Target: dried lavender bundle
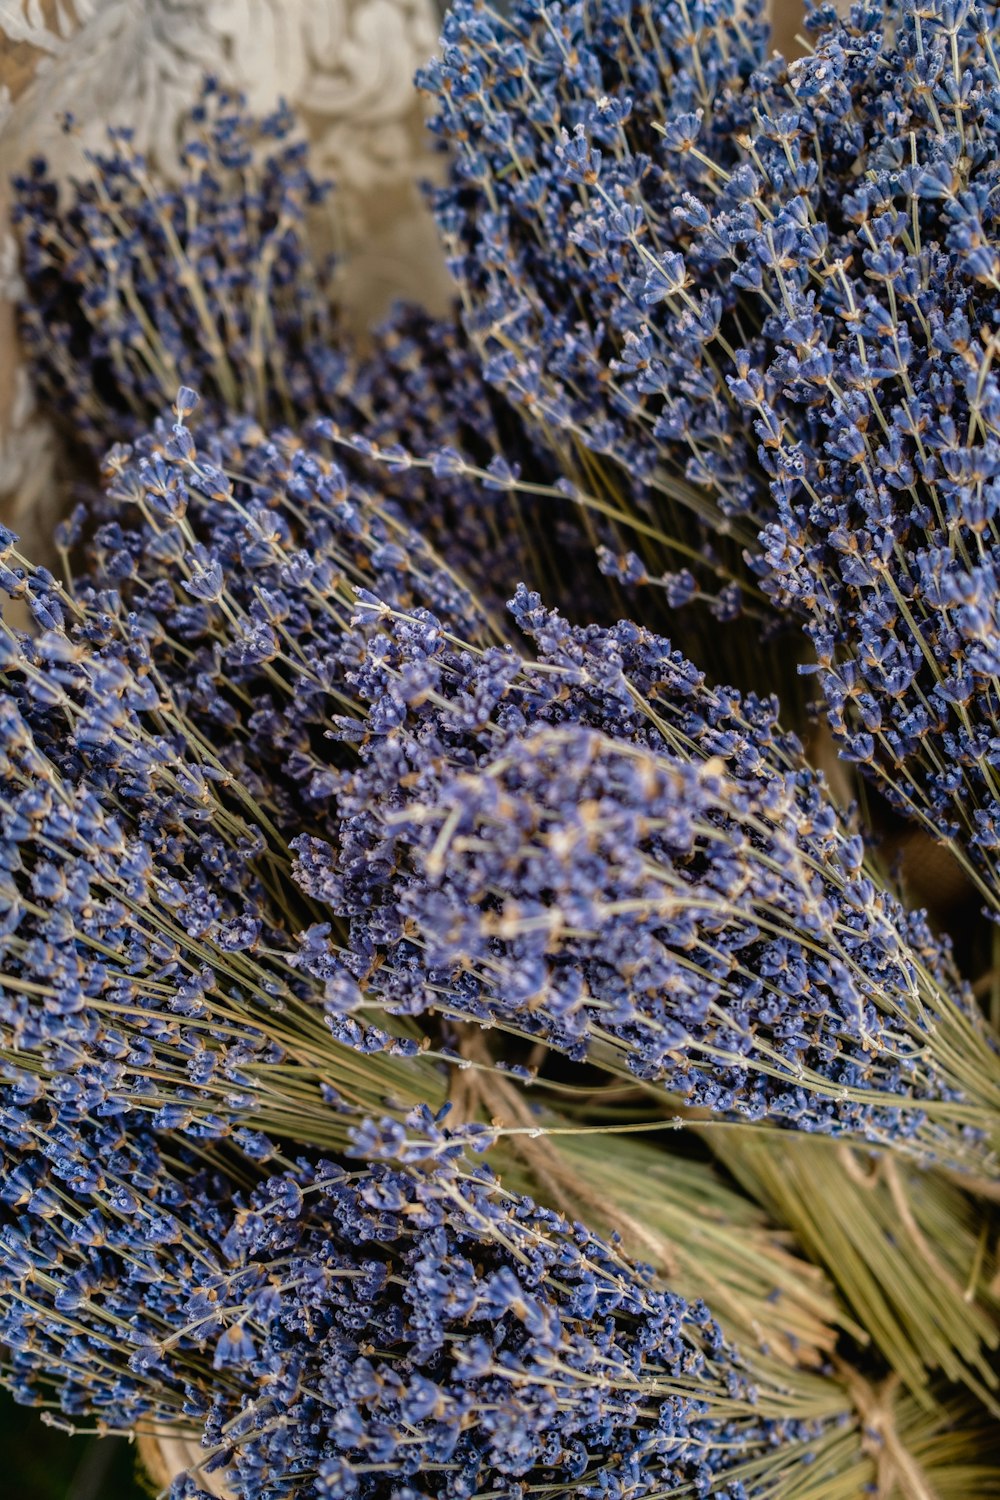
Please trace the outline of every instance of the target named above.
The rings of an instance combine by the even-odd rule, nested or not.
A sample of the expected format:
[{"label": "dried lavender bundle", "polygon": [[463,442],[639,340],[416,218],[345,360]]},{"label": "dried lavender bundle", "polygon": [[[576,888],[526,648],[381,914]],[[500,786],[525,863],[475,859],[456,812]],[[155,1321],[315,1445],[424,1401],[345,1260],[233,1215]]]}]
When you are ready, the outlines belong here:
[{"label": "dried lavender bundle", "polygon": [[[62,194],[40,158],[14,185],[26,294],[21,305],[21,334],[40,398],[70,436],[74,462],[83,441],[98,461],[116,443],[141,435],[185,383],[203,395],[202,424],[251,414],[267,428],[331,413],[385,445],[403,444],[416,455],[458,449],[484,468],[503,450],[540,472],[545,456],[508,409],[498,429],[497,402],[482,380],[479,361],[457,324],[402,305],[359,346],[345,335],[334,304],[334,267],[315,263],[309,244],[310,221],[326,206],[333,184],[313,179],[294,117],[284,105],[268,117],[254,117],[244,98],[209,79],[185,122],[176,183],[169,182],[132,147],[128,131],[110,130],[107,152],[85,158],[86,174]],[[401,469],[379,487],[419,517],[419,531],[473,581],[481,598],[495,608],[521,577],[565,574],[568,557],[590,574],[589,590],[598,598],[606,591],[565,496],[557,548],[533,525],[528,498],[503,495],[457,473],[440,477],[432,498],[420,477]]]},{"label": "dried lavender bundle", "polygon": [[[737,20],[728,4],[525,4],[505,16],[487,7],[456,5],[446,25],[442,57],[425,74],[438,130],[455,150],[454,181],[437,208],[487,377],[556,432],[604,457],[627,495],[640,477],[657,520],[677,503],[738,538],[772,602],[804,618],[815,651],[817,680],[842,755],[865,768],[901,810],[946,842],[992,909],[997,911],[996,496],[998,386],[994,366],[999,266],[995,203],[999,82],[995,5],[858,4],[843,18],[826,5],[810,13],[813,51],[790,66],[767,57],[755,11]],[[646,542],[606,563],[628,583],[654,576],[659,563]],[[696,588],[670,581],[678,601]]]},{"label": "dried lavender bundle", "polygon": [[[0,1331],[10,1354],[7,1378],[25,1400],[54,1392],[68,1414],[99,1413],[103,1425],[154,1428],[165,1422],[204,1433],[204,1468],[225,1467],[228,1485],[241,1497],[384,1495],[388,1485],[409,1498],[573,1493],[796,1495],[813,1472],[837,1495],[880,1466],[865,1452],[862,1423],[884,1400],[855,1377],[835,1379],[743,1362],[703,1306],[658,1289],[615,1245],[504,1188],[486,1168],[469,1166],[461,1137],[449,1137],[425,1113],[403,1127],[390,1122],[359,1132],[353,1151],[369,1163],[357,1170],[326,1160],[280,1164],[255,1180],[212,1156],[173,1163],[150,1134],[113,1123],[54,1129],[42,1117],[6,1112],[4,1198],[20,1210],[18,1224],[3,1228]],[[974,1441],[978,1426],[954,1401],[924,1425],[932,1456],[945,1478],[965,1443],[933,1454],[938,1426],[964,1419]],[[177,1481],[177,1498],[201,1495],[196,1472]],[[976,1465],[977,1478],[992,1493],[992,1473]]]},{"label": "dried lavender bundle", "polygon": [[[294,815],[268,792],[267,765],[251,755],[237,767],[224,765],[212,748],[218,732],[198,725],[168,693],[134,619],[125,618],[109,593],[83,603],[65,596],[46,573],[25,566],[8,538],[6,586],[30,600],[44,631],[30,638],[4,627],[5,905],[2,1059],[17,1108],[38,1104],[69,1128],[95,1111],[108,1119],[141,1120],[190,1140],[231,1139],[254,1158],[268,1149],[260,1130],[322,1146],[343,1146],[363,1111],[444,1099],[445,1075],[417,1052],[412,1031],[366,1057],[353,1050],[365,1040],[360,1028],[335,1040],[324,1017],[323,984],[293,968],[296,932],[309,915],[290,875],[291,857],[277,825]],[[771,1326],[775,1342],[783,1338],[784,1312],[771,1318],[765,1305],[777,1279],[792,1306],[815,1307],[811,1291],[798,1300],[795,1263],[774,1254],[761,1232],[762,1273],[728,1299],[744,1332]],[[703,1172],[678,1183],[669,1233],[690,1270],[701,1249],[683,1229],[685,1194],[695,1199],[707,1180]],[[752,1232],[746,1222],[727,1241],[720,1227],[722,1255],[733,1266]],[[565,1168],[560,1175],[563,1208],[584,1185]],[[651,1243],[666,1255],[662,1219]],[[813,1324],[808,1337],[824,1345],[829,1337]],[[838,1317],[827,1299],[822,1317]]]},{"label": "dried lavender bundle", "polygon": [[398,1126],[368,1129],[355,1149],[403,1162],[348,1170],[329,1161],[297,1164],[244,1188],[209,1168],[178,1179],[147,1136],[110,1126],[78,1128],[76,1140],[25,1124],[6,1179],[25,1206],[23,1224],[5,1231],[7,1293],[2,1330],[22,1390],[55,1385],[64,1410],[97,1411],[113,1427],[190,1418],[205,1430],[206,1458],[226,1462],[241,1495],[379,1494],[390,1477],[405,1493],[474,1496],[524,1484],[550,1496],[572,1487],[626,1483],[638,1496],[684,1485],[721,1485],[737,1461],[760,1461],[781,1442],[807,1446],[850,1413],[850,1399],[836,1383],[806,1375],[759,1378],[743,1367],[704,1307],[660,1291],[611,1244],[502,1188],[487,1170],[467,1167],[461,1150],[425,1118],[409,1136]]},{"label": "dried lavender bundle", "polygon": [[[226,723],[231,768],[243,781],[269,756],[267,796],[282,823],[315,822],[294,837],[295,876],[309,899],[350,927],[347,945],[322,922],[305,932],[295,961],[326,984],[328,1021],[357,1042],[356,1010],[376,1000],[395,1015],[429,1011],[503,1025],[667,1086],[694,1104],[906,1145],[924,1159],[992,1171],[998,1088],[994,1045],[978,1008],[920,916],[905,912],[865,869],[863,840],[847,829],[794,741],[777,729],[774,704],[711,688],[665,641],[628,622],[611,629],[571,627],[522,590],[512,612],[536,648],[537,662],[502,644],[450,573],[375,499],[351,491],[334,461],[288,439],[226,478],[226,452],[253,447],[254,429],[210,435],[212,462],[200,459],[180,415],[130,466],[122,455],[112,492],[124,519],[98,533],[97,567],[149,610],[145,625],[172,680],[196,678],[184,708],[208,740]],[[321,571],[296,542],[306,505],[320,522]],[[334,762],[304,730],[343,745]],[[255,709],[248,719],[233,703],[230,682]],[[379,598],[377,569],[387,570],[388,597]],[[463,645],[460,632],[471,627],[483,645]],[[352,746],[363,767],[349,775]]]},{"label": "dried lavender bundle", "polygon": [[[419,78],[433,107],[432,127],[452,151],[452,183],[436,197],[437,221],[461,292],[466,330],[482,356],[484,377],[530,420],[558,454],[564,475],[578,481],[600,466],[621,511],[626,537],[629,514],[637,527],[634,557],[606,562],[626,583],[661,573],[684,511],[699,519],[691,568],[664,579],[671,602],[681,603],[710,581],[713,563],[730,582],[719,609],[737,612],[747,579],[738,548],[754,543],[767,494],[754,458],[754,440],[720,377],[713,341],[736,301],[722,289],[685,297],[681,243],[690,232],[680,216],[702,169],[693,157],[668,148],[657,127],[704,117],[704,145],[726,170],[740,164],[742,136],[752,130],[759,88],[784,74],[780,61],[768,61],[768,35],[758,4],[737,7],[728,0],[687,5],[685,0],[595,0],[548,4],[527,0],[504,9],[461,1],[445,17],[440,55]],[[668,269],[676,268],[680,284],[673,296]]]},{"label": "dried lavender bundle", "polygon": [[295,136],[295,118],[285,104],[260,120],[249,114],[243,97],[209,79],[184,125],[178,186],[166,186],[133,145],[128,129],[111,130],[107,154],[80,162],[89,169],[63,207],[43,159],[15,181],[14,223],[20,234],[27,294],[21,309],[22,338],[42,397],[67,424],[75,444],[86,443],[99,457],[110,443],[142,428],[184,382],[196,383],[217,410],[254,413],[262,420],[291,420],[335,400],[350,362],[342,355],[323,273],[315,267],[305,241],[306,221],[328,191],[308,173],[306,143]]}]

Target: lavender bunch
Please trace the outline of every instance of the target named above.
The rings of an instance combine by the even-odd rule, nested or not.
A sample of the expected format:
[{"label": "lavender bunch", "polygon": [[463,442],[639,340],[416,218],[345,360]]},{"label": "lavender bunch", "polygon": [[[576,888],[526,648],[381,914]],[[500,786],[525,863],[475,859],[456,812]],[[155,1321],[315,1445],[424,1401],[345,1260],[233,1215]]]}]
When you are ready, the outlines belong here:
[{"label": "lavender bunch", "polygon": [[[997,903],[994,760],[996,375],[993,370],[998,260],[992,203],[997,159],[995,11],[991,5],[858,5],[843,19],[826,6],[811,13],[814,51],[791,66],[765,58],[759,28],[731,17],[727,6],[523,5],[510,16],[459,5],[446,28],[442,56],[424,78],[437,106],[436,128],[457,152],[453,186],[438,203],[488,377],[581,444],[640,479],[656,517],[678,503],[739,538],[768,597],[804,619],[816,653],[818,682],[841,754],[866,769],[902,811],[945,840],[992,908]],[[632,583],[655,576],[656,559],[641,545],[606,564]]]},{"label": "lavender bunch", "polygon": [[[462,297],[466,330],[482,357],[484,378],[522,412],[558,455],[563,474],[579,483],[595,472],[636,525],[633,554],[622,552],[621,531],[604,536],[606,568],[631,583],[662,577],[671,607],[711,588],[712,565],[728,585],[713,606],[723,620],[739,610],[748,581],[739,550],[755,541],[766,491],[759,481],[752,436],[720,379],[713,341],[735,300],[723,288],[689,296],[676,247],[689,232],[678,216],[703,170],[694,156],[668,149],[658,127],[704,118],[701,152],[711,152],[723,170],[739,165],[741,135],[752,128],[757,82],[781,75],[782,64],[767,59],[767,33],[757,5],[736,7],[728,0],[540,4],[525,0],[508,12],[459,0],[445,19],[440,57],[419,78],[433,105],[432,127],[453,153],[452,184],[436,198],[436,217]],[[677,542],[686,543],[685,568],[677,570]],[[670,266],[682,285],[672,288]]]},{"label": "lavender bunch", "polygon": [[3,868],[0,946],[4,964],[0,1037],[4,1066],[23,1075],[23,1086],[47,1095],[70,1123],[92,1113],[146,1115],[155,1126],[213,1139],[247,1123],[337,1146],[346,1138],[337,1107],[381,1109],[391,1097],[415,1103],[442,1088],[437,1073],[417,1059],[414,1035],[380,1039],[387,1054],[363,1069],[348,1042],[334,1043],[314,996],[315,984],[297,970],[294,932],[309,916],[290,879],[291,853],[278,827],[279,807],[264,811],[262,778],[229,766],[168,691],[138,620],[124,620],[114,594],[76,603],[44,572],[21,564],[9,534],[0,582],[17,597],[27,597],[41,629],[31,637],[1,623],[0,774]]},{"label": "lavender bunch", "polygon": [[[329,926],[300,931],[318,912],[301,898],[282,826],[323,828],[332,775],[303,777],[283,735],[274,746],[253,722],[274,684],[251,657],[225,658],[217,638],[206,665],[222,672],[213,698],[187,681],[202,676],[197,653],[182,642],[211,611],[170,619],[179,639],[150,613],[130,614],[113,592],[65,594],[45,572],[26,565],[8,536],[3,584],[30,605],[42,630],[31,637],[3,627],[4,740],[4,984],[0,1007],[0,1062],[20,1104],[43,1104],[64,1129],[94,1115],[168,1132],[185,1141],[231,1140],[255,1159],[266,1149],[260,1131],[327,1149],[342,1147],[365,1112],[444,1101],[447,1076],[423,1051],[435,1035],[337,1017],[333,1036],[316,955],[331,935]],[[828,1348],[829,1336],[816,1321],[814,1295],[797,1293],[804,1268],[771,1242],[769,1229],[747,1223],[730,1197],[724,1215],[742,1224],[738,1244],[722,1229],[709,1258],[731,1268],[754,1239],[760,1270],[737,1290],[717,1282],[726,1311],[744,1337],[786,1347],[794,1363],[808,1345]],[[386,590],[392,577],[411,606],[422,587],[400,548],[392,552],[373,517],[374,532],[359,527],[360,511],[314,499],[306,513],[304,470],[295,489],[315,548],[310,601],[320,611],[336,595],[319,566],[324,537],[363,564]],[[696,1180],[651,1212],[638,1248],[690,1285],[698,1285],[706,1255],[682,1208]],[[582,1175],[560,1149],[525,1144],[516,1155],[525,1185],[571,1212],[590,1200]],[[268,554],[248,512],[200,497],[208,516],[228,516],[246,602],[263,596]],[[288,458],[271,451],[262,469],[275,487],[268,516],[279,517],[278,484]],[[182,488],[163,484],[167,464],[152,464],[146,475],[178,512]],[[300,690],[275,697],[283,712],[304,711],[308,697]],[[492,1089],[475,1103],[481,1120],[497,1113]],[[784,1287],[784,1307],[771,1314],[767,1300],[775,1284]],[[227,593],[226,625],[241,619],[241,603]],[[139,555],[177,557],[146,539]],[[341,638],[340,651],[349,663],[362,643]],[[202,712],[228,694],[227,717]],[[119,552],[110,552],[114,573],[129,587]],[[699,1195],[712,1191],[703,1171],[696,1179]],[[326,618],[330,652],[339,639]]]},{"label": "lavender bunch", "polygon": [[[760,537],[762,582],[780,605],[801,612],[816,651],[819,687],[842,754],[867,768],[898,806],[948,841],[992,907],[996,907],[995,709],[997,388],[991,339],[997,311],[997,230],[991,205],[996,181],[995,104],[1000,89],[993,9],[946,5],[923,11],[889,7],[869,41],[860,37],[869,17],[861,7],[845,25],[826,17],[815,57],[795,66],[791,81],[792,113],[768,99],[756,149],[761,194],[737,210],[721,196],[712,227],[729,239],[735,276],[749,260],[761,264],[761,299],[774,298],[780,273],[781,303],[763,324],[771,346],[756,375],[748,368],[730,386],[764,440],[775,519]],[[849,140],[863,149],[861,181],[821,180],[811,166],[818,151],[838,164]]]},{"label": "lavender bunch", "polygon": [[[242,1500],[386,1494],[440,1495],[482,1500],[493,1493],[661,1493],[809,1496],[815,1483],[838,1499],[899,1472],[946,1495],[971,1482],[994,1494],[998,1476],[981,1458],[986,1431],[969,1402],[947,1395],[936,1412],[902,1396],[892,1399],[858,1377],[820,1378],[735,1354],[704,1305],[662,1290],[614,1244],[511,1191],[466,1157],[466,1134],[448,1135],[422,1110],[407,1122],[364,1126],[351,1147],[368,1165],[277,1158],[268,1172],[213,1151],[171,1151],[145,1130],[87,1121],[70,1130],[35,1105],[12,1108],[7,1098],[0,1121],[4,1166],[0,1200],[17,1214],[0,1226],[0,1330],[9,1354],[5,1378],[25,1401],[98,1417],[103,1428],[202,1431],[205,1459],[171,1490],[183,1500],[202,1495],[198,1473],[223,1468],[228,1488]],[[868,1420],[890,1420],[882,1456],[863,1436]]]},{"label": "lavender bunch", "polygon": [[74,438],[101,454],[110,443],[142,429],[185,382],[196,385],[217,410],[254,413],[262,420],[291,420],[333,403],[347,376],[349,361],[337,348],[338,334],[329,299],[328,274],[315,266],[305,241],[307,218],[324,200],[327,189],[308,173],[305,142],[294,138],[295,119],[286,105],[258,121],[248,113],[244,98],[209,79],[184,128],[178,186],[167,187],[133,146],[127,128],[109,132],[109,153],[91,161],[92,174],[75,185],[70,204],[60,209],[59,191],[41,159],[15,182],[14,222],[20,232],[27,297],[22,306],[21,332],[42,398],[67,422]]},{"label": "lavender bunch", "polygon": [[[115,570],[126,597],[152,601],[163,672],[199,682],[188,703],[197,725],[206,713],[225,725],[243,784],[267,770],[267,800],[295,830],[295,877],[317,908],[348,924],[346,939],[322,921],[305,932],[295,961],[324,983],[328,1022],[357,1044],[356,1011],[376,1000],[394,1015],[428,1011],[507,1026],[668,1085],[695,1104],[893,1140],[952,1162],[989,1158],[997,1104],[993,1043],[939,943],[863,870],[863,841],[844,826],[794,740],[777,729],[774,704],[708,689],[692,666],[639,626],[573,628],[522,591],[513,614],[538,651],[536,663],[501,641],[429,558],[379,546],[350,508],[354,553],[391,569],[388,597],[363,586],[353,604],[315,577],[277,526],[259,546],[257,516],[199,455],[179,418],[170,437],[117,478],[113,493],[135,527],[114,526]],[[311,476],[321,508],[338,492],[333,462],[296,446],[292,474]],[[156,496],[165,488],[184,506],[188,534],[157,519]],[[308,724],[363,762],[354,773],[304,737]],[[435,592],[453,606],[442,620],[411,598],[414,587],[433,605]],[[190,607],[193,558],[212,594]],[[265,447],[264,487],[289,484]],[[254,711],[247,717],[222,685],[225,669]],[[98,533],[96,566],[108,568],[108,529]],[[463,622],[475,625],[480,645],[462,641]],[[590,825],[573,810],[594,807]]]},{"label": "lavender bunch", "polygon": [[[479,362],[457,324],[402,305],[359,347],[343,330],[335,307],[332,269],[314,261],[308,230],[333,186],[313,179],[289,109],[256,119],[242,97],[210,80],[187,120],[175,185],[133,151],[127,131],[110,131],[108,153],[87,158],[89,173],[63,202],[41,159],[14,182],[16,224],[22,245],[27,295],[21,306],[21,333],[40,398],[78,443],[82,437],[98,461],[114,444],[143,435],[183,383],[198,388],[203,398],[202,423],[252,415],[270,431],[279,420],[298,428],[311,416],[327,415],[385,445],[403,446],[416,457],[460,450],[484,469],[505,449],[539,473],[544,459],[509,409],[498,426],[497,402],[482,382]],[[418,521],[421,533],[474,583],[482,599],[500,603],[520,577],[565,574],[568,556],[591,573],[590,591],[599,598],[603,585],[573,524],[574,504],[564,497],[558,550],[545,545],[531,519],[529,497],[486,488],[457,471],[441,474],[432,494],[404,468],[378,485]],[[354,467],[364,476],[363,454],[353,454]],[[483,537],[489,537],[489,564],[484,566]]]},{"label": "lavender bunch", "polygon": [[[408,1131],[398,1125],[367,1129],[355,1146],[376,1162],[353,1172],[330,1161],[292,1164],[251,1186],[212,1166],[178,1177],[150,1139],[103,1125],[69,1142],[37,1120],[6,1131],[5,1199],[21,1209],[21,1224],[4,1228],[3,1334],[22,1393],[56,1385],[65,1411],[97,1410],[109,1427],[195,1419],[205,1432],[206,1464],[224,1466],[240,1497],[381,1495],[390,1481],[406,1495],[484,1496],[493,1492],[561,1494],[567,1487],[646,1495],[684,1485],[734,1496],[746,1493],[741,1478],[773,1468],[775,1448],[785,1443],[782,1462],[820,1453],[851,1415],[850,1395],[834,1383],[801,1375],[794,1383],[744,1367],[704,1307],[659,1290],[611,1244],[502,1188],[487,1169],[466,1166],[460,1148],[425,1117]],[[192,1477],[175,1485],[178,1497],[201,1493]]]},{"label": "lavender bunch", "polygon": [[727,689],[715,694],[665,643],[628,623],[613,631],[573,629],[524,593],[514,610],[539,649],[539,662],[451,649],[445,636],[385,608],[360,683],[373,704],[363,768],[344,782],[338,801],[341,828],[333,842],[297,838],[298,874],[306,892],[353,920],[345,967],[361,987],[330,998],[346,1009],[377,993],[389,1012],[418,1013],[429,1008],[504,1027],[665,1086],[696,1106],[788,1121],[805,1130],[853,1132],[956,1163],[993,1155],[998,1102],[995,1048],[975,1005],[921,916],[907,913],[865,870],[862,840],[844,828],[818,777],[797,764],[797,747],[774,728],[773,705],[747,703]]}]

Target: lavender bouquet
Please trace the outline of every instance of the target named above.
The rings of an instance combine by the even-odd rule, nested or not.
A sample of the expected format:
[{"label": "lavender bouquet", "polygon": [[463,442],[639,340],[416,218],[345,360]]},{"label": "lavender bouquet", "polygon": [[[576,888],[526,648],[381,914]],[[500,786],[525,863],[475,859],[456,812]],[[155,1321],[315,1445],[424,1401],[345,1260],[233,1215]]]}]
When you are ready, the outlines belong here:
[{"label": "lavender bouquet", "polygon": [[[434,206],[458,292],[451,320],[400,308],[362,349],[348,344],[309,246],[309,212],[324,197],[284,108],[260,121],[213,79],[192,109],[180,184],[166,185],[119,131],[64,203],[39,162],[17,184],[26,294],[21,324],[40,390],[62,417],[75,463],[75,503],[45,568],[3,531],[0,587],[32,620],[0,624],[0,1339],[3,1380],[19,1399],[101,1432],[185,1433],[201,1446],[171,1500],[198,1500],[215,1474],[237,1500],[597,1500],[696,1495],[807,1500],[1000,1494],[996,1203],[1000,1201],[996,829],[996,316],[1000,287],[994,203],[1000,94],[994,9],[934,2],[811,12],[807,53],[791,64],[773,54],[755,7],[617,0],[488,7],[456,0],[422,84],[451,173]],[[914,905],[908,870],[933,840],[955,867],[961,897],[947,909]]]}]

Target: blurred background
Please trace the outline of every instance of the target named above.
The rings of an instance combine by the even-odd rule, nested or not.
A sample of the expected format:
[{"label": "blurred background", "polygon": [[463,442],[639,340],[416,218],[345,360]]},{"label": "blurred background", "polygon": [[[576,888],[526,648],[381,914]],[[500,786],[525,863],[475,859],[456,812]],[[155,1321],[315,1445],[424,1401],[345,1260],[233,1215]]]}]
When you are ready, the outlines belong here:
[{"label": "blurred background", "polygon": [[10,1500],[149,1500],[155,1490],[141,1475],[136,1447],[125,1439],[72,1438],[43,1423],[38,1413],[16,1405],[5,1393],[0,1393],[0,1492]]}]

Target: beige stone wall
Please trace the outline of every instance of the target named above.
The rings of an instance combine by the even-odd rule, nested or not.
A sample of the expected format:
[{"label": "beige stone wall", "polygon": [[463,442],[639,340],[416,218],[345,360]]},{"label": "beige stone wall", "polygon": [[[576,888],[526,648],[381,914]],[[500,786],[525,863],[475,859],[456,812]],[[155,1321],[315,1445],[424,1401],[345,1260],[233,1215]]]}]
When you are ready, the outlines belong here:
[{"label": "beige stone wall", "polygon": [[[9,227],[9,178],[12,167],[5,154],[4,143],[19,108],[29,93],[46,52],[28,42],[0,36],[0,518],[20,533],[28,546],[44,557],[47,552],[46,539],[59,506],[53,479],[54,443],[49,425],[37,416],[29,379],[21,361],[16,332],[15,301],[17,292],[16,249]],[[52,16],[51,6],[46,3],[39,8],[48,19]],[[4,614],[17,614],[5,601]]]},{"label": "beige stone wall", "polygon": [[772,7],[772,31],[774,47],[788,60],[801,54],[804,48],[797,39],[802,32],[803,7],[799,0],[774,0]]}]

